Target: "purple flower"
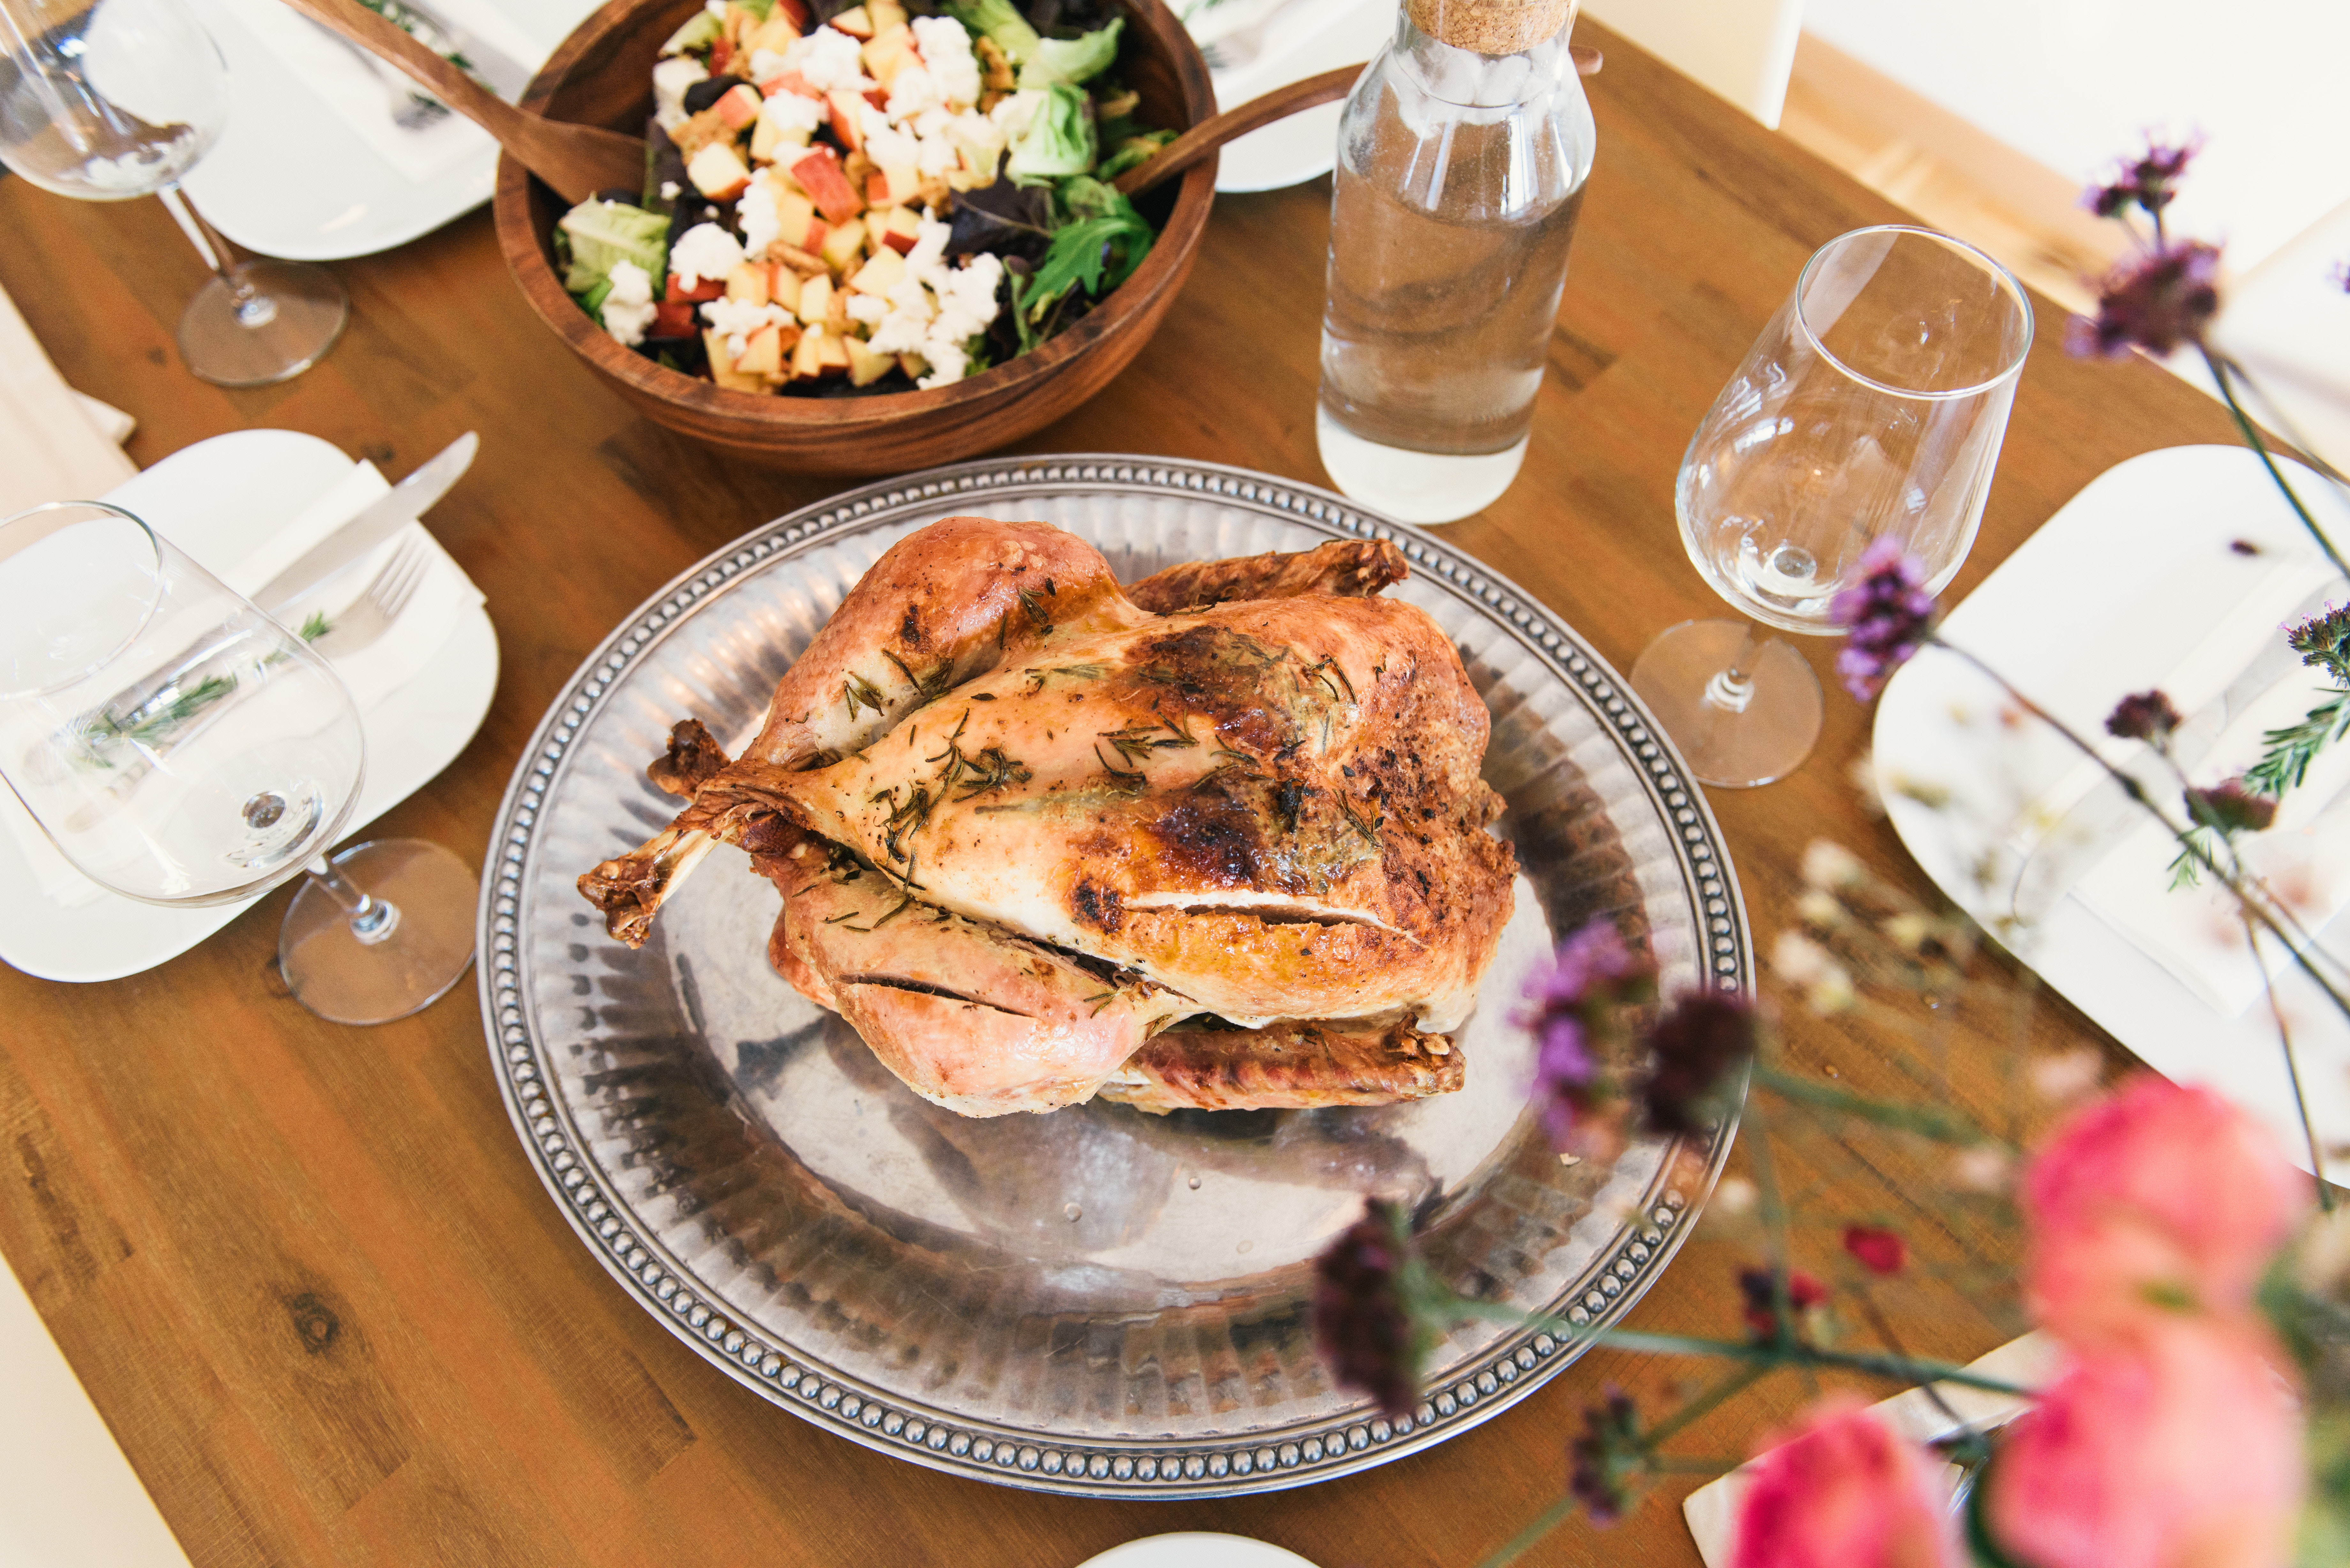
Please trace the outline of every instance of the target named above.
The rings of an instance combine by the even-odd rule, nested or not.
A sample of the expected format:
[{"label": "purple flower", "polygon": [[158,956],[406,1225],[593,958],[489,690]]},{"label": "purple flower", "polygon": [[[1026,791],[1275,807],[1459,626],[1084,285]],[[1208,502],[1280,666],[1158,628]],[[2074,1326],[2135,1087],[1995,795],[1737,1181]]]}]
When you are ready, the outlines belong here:
[{"label": "purple flower", "polygon": [[1652,1129],[1670,1133],[1694,1132],[1714,1121],[1726,1107],[1721,1091],[1733,1070],[1754,1054],[1756,1040],[1755,1019],[1747,1000],[1713,992],[1690,992],[1676,1000],[1649,1032],[1654,1060],[1642,1090],[1648,1123]]},{"label": "purple flower", "polygon": [[1610,1384],[1603,1388],[1601,1402],[1586,1407],[1584,1429],[1569,1445],[1571,1493],[1582,1502],[1593,1525],[1611,1525],[1623,1516],[1632,1501],[1632,1478],[1646,1468],[1648,1457],[1641,1441],[1638,1411],[1630,1396]]},{"label": "purple flower", "polygon": [[1598,1047],[1620,1033],[1617,1011],[1653,998],[1656,971],[1649,960],[1628,950],[1612,919],[1598,915],[1560,942],[1553,966],[1529,983],[1525,995],[1534,1007],[1520,1020],[1535,1036],[1537,1050],[1534,1092],[1546,1134],[1555,1148],[1566,1153],[1588,1142],[1582,1127],[1596,1134],[1620,1110],[1621,1093]]},{"label": "purple flower", "polygon": [[1313,1336],[1322,1358],[1340,1386],[1372,1395],[1390,1419],[1409,1416],[1419,1403],[1419,1370],[1428,1338],[1411,1318],[1402,1278],[1409,1261],[1405,1217],[1398,1204],[1376,1199],[1367,1200],[1365,1216],[1339,1236],[1316,1261],[1311,1312]]},{"label": "purple flower", "polygon": [[2166,741],[2182,721],[2168,696],[2158,690],[2125,697],[2105,721],[2107,732],[2115,737],[2152,742]]},{"label": "purple flower", "polygon": [[2081,204],[2102,218],[2119,218],[2134,205],[2155,216],[2170,203],[2190,161],[2201,150],[2200,137],[2176,147],[2150,140],[2147,151],[2136,160],[2123,163],[2111,180],[2089,189]]},{"label": "purple flower", "polygon": [[2215,284],[2220,255],[2219,249],[2201,241],[2187,241],[2149,251],[2109,273],[2100,284],[2096,316],[2073,317],[2067,331],[2067,350],[2080,357],[2121,357],[2134,348],[2166,356],[2184,344],[2199,342],[2205,327],[2218,312],[2220,302]]},{"label": "purple flower", "polygon": [[1847,690],[1860,701],[1873,701],[1891,674],[1929,639],[1935,620],[1935,600],[1922,588],[1925,574],[1922,563],[1904,552],[1898,540],[1887,535],[1873,541],[1861,558],[1862,580],[1837,593],[1830,604],[1830,618],[1847,629],[1846,642],[1835,663]]},{"label": "purple flower", "polygon": [[2184,798],[2190,820],[2230,835],[2243,831],[2259,832],[2266,829],[2273,821],[2278,806],[2276,801],[2251,792],[2241,778],[2233,778],[2209,789],[2188,788]]},{"label": "purple flower", "polygon": [[2322,613],[2285,628],[2288,643],[2293,650],[2301,654],[2305,666],[2326,668],[2339,676],[2350,678],[2350,606],[2329,605]]},{"label": "purple flower", "polygon": [[[1737,1278],[1742,1303],[1744,1322],[1754,1338],[1761,1342],[1775,1338],[1778,1331],[1777,1302],[1773,1270],[1756,1265],[1741,1271]],[[1818,1279],[1800,1270],[1790,1270],[1787,1275],[1787,1301],[1794,1321],[1791,1326],[1800,1337],[1815,1338],[1825,1324],[1829,1291]]]}]

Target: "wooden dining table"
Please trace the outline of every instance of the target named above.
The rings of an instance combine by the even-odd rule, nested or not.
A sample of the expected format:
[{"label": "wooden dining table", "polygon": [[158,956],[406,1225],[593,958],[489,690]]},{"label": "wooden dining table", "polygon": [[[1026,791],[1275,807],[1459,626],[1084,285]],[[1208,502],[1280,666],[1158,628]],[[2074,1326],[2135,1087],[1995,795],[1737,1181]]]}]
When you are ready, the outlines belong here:
[{"label": "wooden dining table", "polygon": [[[948,1477],[831,1437],[728,1377],[628,1297],[573,1233],[525,1157],[493,1077],[471,981],[415,1017],[369,1030],[322,1023],[286,997],[274,969],[283,888],[189,952],[138,977],[81,986],[0,972],[0,1247],[170,1526],[195,1564],[936,1564],[962,1568],[1065,1568],[1132,1537],[1213,1530],[1274,1541],[1326,1567],[1477,1563],[1562,1495],[1580,1413],[1612,1385],[1660,1412],[1690,1384],[1691,1363],[1599,1348],[1497,1417],[1431,1449],[1315,1487],[1217,1501],[1098,1502]],[[0,179],[0,279],[72,384],[136,414],[139,462],[248,426],[306,431],[398,474],[472,428],[483,455],[428,524],[486,595],[502,662],[488,720],[453,764],[369,831],[434,839],[479,863],[502,793],[541,714],[586,654],[657,587],[720,545],[845,485],[726,461],[632,414],[534,317],[503,265],[485,210],[392,252],[335,265],[353,297],[349,331],[323,364],[277,388],[228,392],[192,380],[176,358],[172,325],[203,274],[160,204],[68,202]],[[1674,477],[1691,431],[1816,246],[1841,231],[1904,215],[1853,181],[1586,19],[1607,67],[1587,83],[1600,139],[1523,472],[1505,496],[1445,535],[1555,610],[1621,670],[1660,628],[1723,608],[1686,557],[1673,517]],[[1015,451],[1142,452],[1231,463],[1319,484],[1313,421],[1329,189],[1219,196],[1197,267],[1155,338],[1103,393]],[[2037,329],[1978,541],[1950,595],[1960,597],[2095,475],[2149,448],[2231,439],[2219,407],[2153,365],[2068,358],[2061,311],[2036,298]],[[1805,844],[1825,835],[1921,896],[1928,885],[1849,779],[1871,716],[1830,683],[1825,732],[1804,767],[1771,787],[1712,792],[1760,943],[1789,925]],[[1575,1519],[1524,1553],[1525,1563],[1692,1564],[1699,1560],[1677,1504],[1697,1477],[1675,1477],[1607,1531]],[[1744,1239],[1697,1240],[1627,1320],[1636,1328],[1736,1337]],[[1966,1360],[2014,1330],[1983,1297],[1956,1285],[1915,1291],[1889,1327],[1910,1353]],[[1901,1032],[1784,1010],[1789,1061],[1866,1088],[1901,1066]],[[1728,1401],[1683,1434],[1676,1451],[1737,1458],[1814,1392],[1789,1374]],[[1866,1158],[1821,1180],[1816,1207],[1882,1213],[1906,1197]],[[2126,1054],[2059,1002],[2032,1023],[2039,1044]],[[1955,1100],[1987,1105],[1998,1091],[1991,1063],[1953,1068]],[[2012,1258],[2012,1237],[1960,1238],[1995,1262]],[[1825,680],[1835,645],[1798,639]]]}]

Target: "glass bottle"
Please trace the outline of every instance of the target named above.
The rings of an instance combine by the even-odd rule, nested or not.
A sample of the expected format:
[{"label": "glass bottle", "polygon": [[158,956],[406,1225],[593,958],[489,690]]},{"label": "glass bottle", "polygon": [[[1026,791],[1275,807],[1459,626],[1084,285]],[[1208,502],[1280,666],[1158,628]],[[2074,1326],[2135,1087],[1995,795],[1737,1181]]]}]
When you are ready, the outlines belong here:
[{"label": "glass bottle", "polygon": [[1316,436],[1324,466],[1343,493],[1394,517],[1420,524],[1454,521],[1485,507],[1509,486],[1522,464],[1596,134],[1568,45],[1575,0],[1405,0],[1393,37],[1356,84],[1340,118],[1322,346]]}]

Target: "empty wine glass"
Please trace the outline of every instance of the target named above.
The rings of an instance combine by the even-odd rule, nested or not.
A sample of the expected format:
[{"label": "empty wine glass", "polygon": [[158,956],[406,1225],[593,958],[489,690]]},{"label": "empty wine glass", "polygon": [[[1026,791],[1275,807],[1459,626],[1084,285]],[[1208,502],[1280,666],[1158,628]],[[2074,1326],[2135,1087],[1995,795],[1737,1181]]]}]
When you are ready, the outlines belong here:
[{"label": "empty wine glass", "polygon": [[421,841],[386,841],[325,857],[350,817],[363,777],[365,745],[359,715],[341,680],[305,640],[224,585],[128,513],[99,503],[55,503],[0,522],[0,782],[5,782],[69,863],[106,888],[148,904],[201,906],[248,899],[307,871],[280,934],[280,964],[296,998],[337,1022],[379,1023],[414,1012],[447,992],[471,963],[476,878],[452,854]]},{"label": "empty wine glass", "polygon": [[284,380],[317,361],[337,340],[348,317],[348,296],[330,272],[307,264],[255,260],[230,266],[225,244],[201,222],[178,190],[178,181],[217,140],[230,109],[226,67],[212,38],[176,0],[0,0],[0,163],[47,191],[84,201],[120,201],[158,193],[215,275],[183,310],[177,334],[183,360],[195,376],[224,386],[253,386]]},{"label": "empty wine glass", "polygon": [[[1926,565],[1928,590],[1939,592],[1957,571],[1976,534],[2033,325],[2024,290],[2005,268],[1972,245],[1919,227],[1881,224],[1842,235],[1821,248],[1696,431],[1679,472],[1675,506],[1689,556],[1718,594],[1759,620],[1787,630],[1833,636],[1830,602],[1853,579],[1870,541],[1890,535]],[[1724,786],[1767,784],[1793,770],[1809,753],[1822,722],[1821,688],[1804,659],[1784,641],[1759,637],[1744,621],[1686,621],[1656,638],[1634,666],[1630,680],[1701,780]]]}]

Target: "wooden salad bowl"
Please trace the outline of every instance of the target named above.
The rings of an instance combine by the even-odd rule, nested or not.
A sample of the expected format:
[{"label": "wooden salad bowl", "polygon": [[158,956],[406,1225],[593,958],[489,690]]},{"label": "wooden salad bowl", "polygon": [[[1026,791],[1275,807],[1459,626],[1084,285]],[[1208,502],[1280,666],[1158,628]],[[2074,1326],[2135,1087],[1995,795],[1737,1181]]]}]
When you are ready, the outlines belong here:
[{"label": "wooden salad bowl", "polygon": [[[1136,203],[1160,229],[1144,265],[1090,313],[1040,348],[946,388],[853,397],[811,398],[740,392],[662,367],[611,339],[565,291],[553,254],[552,234],[568,205],[509,155],[499,161],[494,207],[499,244],[513,275],[537,314],[598,377],[657,423],[759,464],[812,473],[869,474],[933,466],[995,448],[1035,431],[1082,403],[1128,364],[1154,333],[1193,265],[1211,204],[1216,160],[1209,158]],[[650,70],[661,45],[702,0],[611,0],[568,36],[533,80],[521,106],[555,119],[640,134],[651,109]],[[1118,0],[1128,20],[1116,70],[1140,96],[1142,122],[1185,130],[1215,114],[1208,68],[1190,36],[1160,0]]]}]

